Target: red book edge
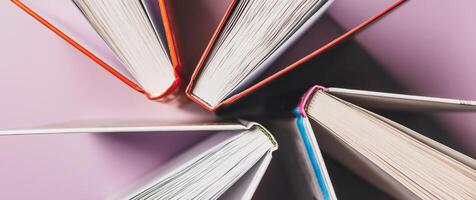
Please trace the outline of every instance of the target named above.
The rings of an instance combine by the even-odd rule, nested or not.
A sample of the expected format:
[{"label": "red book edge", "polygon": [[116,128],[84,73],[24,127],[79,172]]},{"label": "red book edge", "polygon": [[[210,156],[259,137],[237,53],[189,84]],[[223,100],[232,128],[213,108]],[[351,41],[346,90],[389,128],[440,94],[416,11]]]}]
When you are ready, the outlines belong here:
[{"label": "red book edge", "polygon": [[315,57],[356,33],[362,30],[366,27],[379,19],[401,5],[408,0],[398,0],[393,4],[346,32],[313,52],[281,70],[257,83],[241,92],[232,96],[214,107],[209,105],[191,93],[195,81],[203,67],[205,61],[221,31],[232,12],[238,0],[233,0],[230,4],[225,14],[213,35],[202,56],[193,74],[185,92],[187,97],[202,107],[209,111],[214,112],[222,106],[229,105],[258,89],[268,83],[290,71]]},{"label": "red book edge", "polygon": [[152,96],[141,88],[141,87],[117,71],[77,42],[64,33],[56,27],[43,18],[19,0],[10,0],[12,2],[39,22],[52,31],[68,43],[88,57],[107,71],[116,77],[124,83],[133,89],[147,96],[148,99],[153,100],[158,100],[164,97],[177,90],[177,89],[180,84],[180,77],[178,72],[180,65],[178,54],[179,55],[176,43],[175,44],[176,39],[174,36],[174,30],[171,21],[171,17],[167,14],[169,13],[166,8],[165,0],[159,0],[159,3],[162,15],[166,36],[170,51],[172,62],[174,68],[174,72],[175,80],[168,89],[161,94],[157,96]]}]

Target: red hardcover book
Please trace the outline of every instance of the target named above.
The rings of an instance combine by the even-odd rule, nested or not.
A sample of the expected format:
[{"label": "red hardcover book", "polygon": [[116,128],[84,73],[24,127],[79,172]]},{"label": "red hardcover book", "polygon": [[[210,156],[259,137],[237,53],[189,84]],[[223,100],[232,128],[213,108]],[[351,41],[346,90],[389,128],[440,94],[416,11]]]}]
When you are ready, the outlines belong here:
[{"label": "red hardcover book", "polygon": [[162,21],[165,38],[166,38],[168,51],[174,72],[174,81],[161,94],[151,95],[135,81],[131,77],[126,75],[122,72],[104,60],[104,59],[92,52],[92,50],[84,46],[84,44],[67,34],[60,28],[49,21],[21,1],[19,0],[10,0],[12,2],[39,22],[63,39],[68,43],[88,57],[130,87],[137,91],[146,95],[150,100],[159,100],[176,91],[180,85],[181,79],[179,73],[181,65],[180,56],[180,52],[178,43],[179,39],[177,38],[176,29],[174,22],[173,11],[171,8],[170,2],[165,0],[158,0],[158,5],[160,12],[160,17]]},{"label": "red hardcover book", "polygon": [[[246,87],[242,90],[228,97],[216,105],[207,104],[193,93],[193,89],[198,78],[211,51],[213,50],[215,43],[236,7],[239,1],[237,0],[232,0],[213,35],[196,68],[185,91],[187,97],[204,108],[210,111],[215,111],[224,106],[229,105],[246,96],[279,77],[300,66],[304,63],[315,57],[351,36],[382,17],[406,1],[407,0],[398,0],[393,4],[367,19],[306,56],[289,65],[282,67],[277,71],[266,77]],[[179,74],[181,63],[180,58],[179,41],[173,17],[174,16],[171,1],[162,0],[158,0],[158,4],[160,11],[162,21],[171,60],[174,70],[175,81],[160,95],[151,95],[135,81],[103,60],[103,59],[94,53],[79,42],[68,35],[48,20],[46,20],[40,15],[18,0],[10,0],[15,4],[63,39],[90,58],[95,62],[129,86],[137,91],[145,94],[149,99],[154,100],[161,99],[171,93],[178,90],[181,81],[180,72]],[[327,0],[318,13],[314,14],[316,19],[307,21],[315,21],[330,4],[333,0]]]},{"label": "red hardcover book", "polygon": [[200,76],[203,68],[219,37],[227,23],[230,17],[233,13],[238,2],[238,0],[233,0],[229,6],[225,14],[214,33],[197,66],[185,91],[188,98],[208,110],[214,112],[223,107],[227,106],[248,95],[267,84],[268,84],[274,80],[315,57],[358,32],[379,19],[405,2],[405,0],[399,0],[394,3],[393,4],[377,13],[334,39],[306,56],[287,66],[283,67],[278,71],[236,93],[228,97],[216,105],[211,105],[193,93],[193,90],[197,80]]}]

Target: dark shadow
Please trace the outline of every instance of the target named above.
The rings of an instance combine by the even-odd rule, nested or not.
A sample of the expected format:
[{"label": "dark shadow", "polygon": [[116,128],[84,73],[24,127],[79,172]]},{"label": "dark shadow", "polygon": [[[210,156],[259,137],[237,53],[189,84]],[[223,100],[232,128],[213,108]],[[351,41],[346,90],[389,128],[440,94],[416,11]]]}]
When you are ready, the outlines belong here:
[{"label": "dark shadow", "polygon": [[[325,155],[323,155],[338,199],[372,199],[391,200],[393,198],[375,187],[330,157]],[[281,152],[286,150],[284,149],[278,149],[278,151],[274,152],[273,159],[264,176],[253,198],[257,200],[266,199],[282,200],[295,199],[296,195],[293,194],[292,187],[290,184],[292,184],[286,175],[286,172],[282,164],[284,153]]]},{"label": "dark shadow", "polygon": [[292,194],[292,192],[289,181],[285,175],[286,173],[284,167],[279,163],[280,157],[278,151],[273,153],[273,158],[265,174],[258,187],[253,199],[258,200],[270,199],[277,200],[281,199],[286,200],[294,199],[295,195]]},{"label": "dark shadow", "polygon": [[286,66],[288,66],[306,56],[310,54],[321,47],[322,47],[345,32],[329,15],[325,14],[301,37],[298,41],[291,46],[286,51],[282,56],[277,59],[265,73],[257,79],[258,81],[266,78],[282,69]]},{"label": "dark shadow", "polygon": [[[231,118],[239,116],[252,121],[264,122],[267,118],[286,117],[292,117],[291,110],[295,108],[304,92],[316,84],[327,86],[399,93],[405,93],[405,89],[400,86],[396,80],[375,60],[353,40],[349,40],[312,59],[296,69],[281,77],[231,106],[220,111],[221,116]],[[387,195],[354,174],[346,168],[326,157],[326,162],[339,199],[391,199]],[[374,111],[461,152],[467,153],[459,144],[450,137],[449,130],[442,126],[429,114],[406,112],[385,112],[374,110]],[[273,183],[266,183],[266,180],[283,179],[280,172],[270,172],[266,174],[265,180],[258,190],[258,194],[268,192]],[[279,159],[279,152],[273,158]],[[270,186],[264,184],[271,184]]]},{"label": "dark shadow", "polygon": [[187,83],[201,56],[209,42],[222,17],[225,13],[226,9],[231,1],[229,0],[224,1],[222,0],[177,0],[173,2],[173,8],[176,19],[178,34],[180,45],[183,68],[184,82]]},{"label": "dark shadow", "polygon": [[325,161],[327,169],[336,193],[338,199],[369,199],[390,200],[394,198],[379,190],[369,183],[330,157],[325,155],[324,156]]},{"label": "dark shadow", "polygon": [[274,116],[277,114],[287,113],[295,107],[306,90],[316,84],[327,86],[390,92],[405,92],[392,77],[367,53],[353,40],[347,40],[304,63],[298,67],[240,100],[234,104],[219,111],[219,114],[225,117],[244,116],[254,117],[259,116]]},{"label": "dark shadow", "polygon": [[121,164],[126,165],[131,162],[123,159],[120,152],[136,152],[152,160],[157,161],[157,167],[165,163],[176,156],[184,152],[191,147],[202,141],[209,136],[210,132],[199,132],[186,131],[182,132],[140,132],[118,133],[110,133],[94,134],[96,137],[96,141],[111,150],[108,152],[119,152],[116,154],[110,156],[116,156],[116,158]]}]

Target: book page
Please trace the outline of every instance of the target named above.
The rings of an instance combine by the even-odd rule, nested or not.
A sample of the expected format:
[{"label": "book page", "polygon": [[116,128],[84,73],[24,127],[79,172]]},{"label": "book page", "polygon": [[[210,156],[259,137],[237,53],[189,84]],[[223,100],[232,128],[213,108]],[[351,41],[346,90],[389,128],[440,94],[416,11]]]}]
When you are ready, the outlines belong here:
[{"label": "book page", "polygon": [[271,161],[272,156],[271,155],[271,151],[270,151],[262,157],[246,174],[227,191],[219,198],[224,200],[231,199],[251,199],[261,180],[265,172]]},{"label": "book page", "polygon": [[[318,91],[313,97],[308,106],[308,111],[313,120],[320,126],[320,131],[329,134],[321,134],[321,139],[326,137],[334,144],[324,145],[330,154],[335,156],[348,167],[355,168],[357,158],[361,158],[365,167],[353,170],[357,173],[362,170],[374,172],[362,177],[366,178],[373,175],[375,176],[369,180],[374,182],[376,186],[380,187],[396,197],[411,195],[424,199],[432,199],[436,196],[445,199],[452,197],[464,199],[476,197],[475,188],[476,172],[471,166],[459,161],[462,156],[458,156],[447,149],[442,150],[441,145],[434,149],[435,144],[421,137],[415,137],[416,132],[402,131],[401,127],[375,116],[368,111],[322,91]],[[349,148],[349,152],[341,154],[345,148]],[[337,148],[339,143],[341,147]],[[449,151],[451,155],[446,154]]]},{"label": "book page", "polygon": [[269,65],[264,63],[273,61],[278,55],[285,51],[279,50],[287,47],[287,42],[292,42],[303,33],[298,31],[308,28],[312,22],[318,18],[322,12],[317,12],[325,7],[323,5],[329,0],[272,1],[240,0],[236,4],[232,12],[214,43],[204,62],[200,75],[196,80],[192,93],[210,105],[214,106],[234,92],[236,87],[240,85],[247,77],[262,73]]},{"label": "book page", "polygon": [[141,1],[150,21],[156,33],[161,45],[162,45],[170,60],[170,52],[169,48],[167,44],[167,40],[164,27],[163,20],[161,14],[159,5],[158,0],[141,0]]}]

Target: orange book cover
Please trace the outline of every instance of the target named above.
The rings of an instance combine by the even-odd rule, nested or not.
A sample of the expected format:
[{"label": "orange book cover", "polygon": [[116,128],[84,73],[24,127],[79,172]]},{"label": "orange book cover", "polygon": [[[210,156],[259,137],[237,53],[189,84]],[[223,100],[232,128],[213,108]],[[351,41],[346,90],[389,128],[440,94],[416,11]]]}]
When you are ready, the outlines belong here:
[{"label": "orange book cover", "polygon": [[12,2],[39,22],[52,31],[68,43],[88,57],[130,87],[137,91],[146,95],[150,100],[159,100],[178,90],[181,81],[180,74],[181,61],[180,60],[180,51],[178,45],[178,40],[174,23],[173,10],[171,7],[170,2],[166,0],[158,0],[160,9],[169,50],[174,70],[175,81],[173,82],[165,92],[157,96],[151,96],[143,89],[133,81],[128,78],[109,65],[96,55],[66,34],[58,28],[46,20],[41,16],[19,0],[10,0]]},{"label": "orange book cover", "polygon": [[[182,81],[180,76],[181,60],[181,54],[179,45],[180,41],[177,37],[177,28],[174,22],[174,16],[171,1],[163,0],[158,0],[164,26],[167,42],[169,46],[171,58],[175,73],[175,81],[163,94],[156,96],[151,96],[137,84],[113,68],[96,55],[66,34],[45,19],[19,0],[10,0],[15,4],[68,43],[80,51],[120,80],[135,90],[146,95],[150,100],[158,100],[162,99],[168,95],[177,91]],[[315,57],[351,36],[382,17],[406,1],[407,0],[399,0],[393,4],[349,30],[320,48],[314,51],[310,54],[287,66],[275,73],[227,99],[214,107],[207,105],[191,93],[195,81],[199,75],[205,61],[215,42],[222,30],[233,10],[238,0],[232,0],[215,31],[190,79],[185,91],[187,97],[204,108],[213,112],[222,107],[231,104],[256,90],[297,67]]]},{"label": "orange book cover", "polygon": [[285,67],[279,71],[236,94],[227,99],[216,106],[213,107],[207,104],[191,93],[195,81],[199,76],[208,55],[212,49],[216,39],[217,39],[228,19],[232,13],[235,6],[238,0],[232,0],[224,16],[221,20],[197,65],[188,85],[185,91],[187,97],[207,110],[214,112],[222,107],[229,105],[246,96],[279,77],[296,68],[334,46],[358,32],[379,19],[405,2],[407,0],[399,0],[371,17],[365,20],[353,28],[344,33],[313,52],[312,53]]}]

